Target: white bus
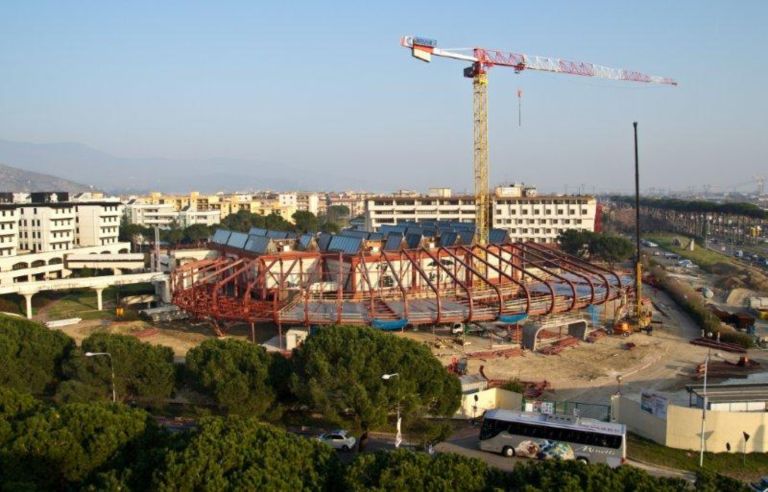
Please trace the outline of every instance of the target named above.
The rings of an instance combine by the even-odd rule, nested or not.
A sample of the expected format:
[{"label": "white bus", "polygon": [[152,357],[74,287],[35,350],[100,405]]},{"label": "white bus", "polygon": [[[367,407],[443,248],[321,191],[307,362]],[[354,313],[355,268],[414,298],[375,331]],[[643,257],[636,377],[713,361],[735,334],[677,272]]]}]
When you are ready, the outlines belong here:
[{"label": "white bus", "polygon": [[621,465],[626,457],[626,427],[622,424],[604,422],[592,419],[496,409],[487,411],[484,416],[479,438],[481,450],[498,453],[510,457],[514,456],[543,459],[577,460],[587,463],[604,463],[613,467]]}]

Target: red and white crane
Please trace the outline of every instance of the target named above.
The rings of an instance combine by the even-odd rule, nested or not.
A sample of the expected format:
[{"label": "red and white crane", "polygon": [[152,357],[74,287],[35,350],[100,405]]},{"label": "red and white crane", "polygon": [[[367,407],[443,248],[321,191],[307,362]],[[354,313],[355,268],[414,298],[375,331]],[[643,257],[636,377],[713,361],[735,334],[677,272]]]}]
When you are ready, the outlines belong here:
[{"label": "red and white crane", "polygon": [[413,57],[429,63],[434,55],[472,63],[464,71],[464,76],[473,79],[474,111],[474,153],[473,157],[476,212],[476,222],[475,243],[487,245],[489,230],[488,148],[487,131],[487,73],[490,68],[496,66],[510,67],[517,73],[527,70],[534,70],[614,80],[677,86],[677,82],[669,78],[644,74],[639,72],[614,68],[582,62],[575,62],[557,58],[538,56],[481,48],[447,50],[438,48],[435,40],[405,35],[401,40],[401,46],[411,49]]}]

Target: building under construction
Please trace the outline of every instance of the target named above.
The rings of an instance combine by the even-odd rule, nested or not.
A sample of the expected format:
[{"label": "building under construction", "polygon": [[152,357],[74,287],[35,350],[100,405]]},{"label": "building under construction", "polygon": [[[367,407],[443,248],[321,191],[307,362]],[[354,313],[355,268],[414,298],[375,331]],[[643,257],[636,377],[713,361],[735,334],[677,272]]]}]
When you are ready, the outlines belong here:
[{"label": "building under construction", "polygon": [[619,298],[629,288],[630,280],[608,269],[566,254],[552,246],[530,242],[512,244],[503,230],[492,230],[487,245],[473,244],[474,224],[434,222],[414,224],[400,224],[383,233],[345,231],[340,234],[300,235],[254,228],[246,234],[219,229],[212,238],[211,247],[219,252],[218,257],[186,264],[176,269],[172,276],[173,297],[176,304],[198,318],[211,320],[220,335],[229,322],[274,323],[279,327],[342,324],[370,325],[382,329],[401,329],[408,325],[435,325],[460,322],[488,322],[517,323],[531,315],[547,315],[578,310]]}]

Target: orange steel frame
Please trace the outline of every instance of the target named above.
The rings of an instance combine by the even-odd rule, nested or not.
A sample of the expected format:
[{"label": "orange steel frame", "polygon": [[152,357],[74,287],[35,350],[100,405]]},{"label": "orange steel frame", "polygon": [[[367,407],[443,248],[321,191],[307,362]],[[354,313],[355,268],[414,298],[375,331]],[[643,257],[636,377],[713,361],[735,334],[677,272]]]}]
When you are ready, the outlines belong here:
[{"label": "orange steel frame", "polygon": [[[371,252],[355,254],[308,252],[288,252],[255,256],[242,250],[213,245],[221,253],[219,258],[188,263],[173,271],[171,282],[174,303],[198,318],[211,320],[220,334],[220,323],[232,322],[289,324],[306,326],[342,323],[368,325],[375,320],[402,320],[412,325],[498,320],[501,316],[544,315],[573,311],[618,298],[631,286],[615,272],[567,254],[551,246],[533,243],[514,243],[413,249],[394,252]],[[371,279],[370,268],[379,272],[377,281]],[[426,262],[433,271],[429,274],[423,266]]]}]

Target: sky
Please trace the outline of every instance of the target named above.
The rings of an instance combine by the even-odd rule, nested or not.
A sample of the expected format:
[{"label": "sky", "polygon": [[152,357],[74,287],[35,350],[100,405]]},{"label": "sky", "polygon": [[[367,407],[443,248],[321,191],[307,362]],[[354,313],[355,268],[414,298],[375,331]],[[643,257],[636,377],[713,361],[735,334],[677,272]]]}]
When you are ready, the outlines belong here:
[{"label": "sky", "polygon": [[[450,186],[459,191],[472,189],[472,82],[462,76],[463,62],[439,58],[428,64],[417,61],[399,43],[400,36],[410,34],[434,38],[442,48],[485,47],[596,63],[676,78],[680,85],[674,88],[529,71],[519,74],[499,66],[489,73],[489,135],[492,184],[520,180],[546,191],[629,191],[633,186],[632,121],[639,121],[642,188],[685,189],[710,185],[715,189],[744,188],[756,174],[768,175],[768,104],[766,99],[768,28],[768,1],[567,1],[361,2],[171,1],[155,2],[6,0],[0,3],[0,139],[38,143],[78,142],[120,157],[184,159],[231,158],[264,161],[321,174],[316,188],[389,190]],[[522,126],[518,126],[517,89],[522,89]]]}]

